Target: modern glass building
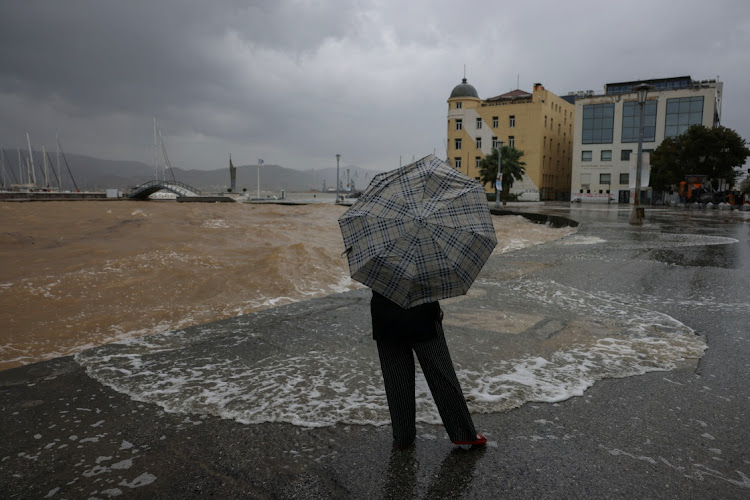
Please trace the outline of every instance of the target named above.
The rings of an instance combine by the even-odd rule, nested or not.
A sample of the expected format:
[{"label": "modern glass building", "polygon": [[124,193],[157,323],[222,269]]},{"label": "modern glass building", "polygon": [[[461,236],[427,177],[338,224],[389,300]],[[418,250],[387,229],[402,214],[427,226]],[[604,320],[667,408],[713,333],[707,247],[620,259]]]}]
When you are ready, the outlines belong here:
[{"label": "modern glass building", "polygon": [[[632,171],[635,164],[639,134],[639,120],[640,108],[633,87],[641,83],[648,83],[654,87],[648,94],[644,109],[644,137],[643,141],[644,165],[649,165],[649,153],[654,151],[665,138],[681,135],[692,125],[701,124],[708,127],[720,124],[723,83],[717,80],[694,80],[689,76],[605,84],[603,94],[595,94],[591,91],[570,93],[576,98],[575,106],[571,190],[571,201],[581,201],[630,203],[633,197],[634,181]],[[650,188],[643,186],[642,200],[650,200]]]}]

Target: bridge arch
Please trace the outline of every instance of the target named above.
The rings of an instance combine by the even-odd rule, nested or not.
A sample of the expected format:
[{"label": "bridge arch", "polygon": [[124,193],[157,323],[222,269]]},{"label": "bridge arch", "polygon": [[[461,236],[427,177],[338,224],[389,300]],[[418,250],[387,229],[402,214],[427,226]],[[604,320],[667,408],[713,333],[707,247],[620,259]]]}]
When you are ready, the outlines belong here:
[{"label": "bridge arch", "polygon": [[176,181],[157,180],[153,180],[132,188],[128,196],[130,199],[141,200],[145,200],[152,194],[161,190],[167,190],[180,196],[189,197],[200,196],[201,191],[184,183]]}]

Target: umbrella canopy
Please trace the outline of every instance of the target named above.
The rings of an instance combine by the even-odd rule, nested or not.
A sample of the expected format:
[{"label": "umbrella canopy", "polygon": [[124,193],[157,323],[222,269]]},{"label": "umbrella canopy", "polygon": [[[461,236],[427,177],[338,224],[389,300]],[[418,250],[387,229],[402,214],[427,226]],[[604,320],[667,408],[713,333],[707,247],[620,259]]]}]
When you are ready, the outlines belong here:
[{"label": "umbrella canopy", "polygon": [[376,175],[361,196],[338,220],[345,245],[351,277],[385,296],[404,308],[465,294],[490,255],[497,242],[485,192],[478,182],[458,172],[434,156],[430,155],[409,165]]}]

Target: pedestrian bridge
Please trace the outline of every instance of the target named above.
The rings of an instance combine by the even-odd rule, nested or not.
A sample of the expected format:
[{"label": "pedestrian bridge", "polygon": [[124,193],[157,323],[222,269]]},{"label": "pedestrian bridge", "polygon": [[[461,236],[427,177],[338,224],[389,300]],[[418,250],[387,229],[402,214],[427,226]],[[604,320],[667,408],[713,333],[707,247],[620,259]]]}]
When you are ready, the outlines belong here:
[{"label": "pedestrian bridge", "polygon": [[166,190],[184,197],[191,197],[200,196],[200,190],[186,184],[177,181],[153,180],[132,188],[128,196],[130,199],[143,200],[147,199],[150,195],[161,190]]}]

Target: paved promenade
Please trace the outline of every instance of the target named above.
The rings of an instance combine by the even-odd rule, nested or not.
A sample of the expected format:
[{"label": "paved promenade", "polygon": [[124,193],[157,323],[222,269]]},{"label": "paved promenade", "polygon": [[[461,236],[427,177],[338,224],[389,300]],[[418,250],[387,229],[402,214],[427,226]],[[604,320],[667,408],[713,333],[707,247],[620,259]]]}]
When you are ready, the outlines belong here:
[{"label": "paved promenade", "polygon": [[[671,370],[600,380],[576,397],[553,403],[530,402],[508,411],[475,414],[475,424],[491,441],[485,450],[453,447],[440,426],[420,424],[416,446],[406,452],[392,452],[389,426],[345,425],[309,428],[277,423],[247,424],[205,415],[166,412],[154,403],[136,401],[94,380],[71,356],[0,372],[0,498],[369,498],[750,498],[750,213],[648,209],[644,227],[628,226],[628,208],[560,205],[509,207],[514,212],[565,217],[580,222],[576,245],[548,244],[491,258],[476,285],[481,291],[460,301],[461,310],[488,311],[495,307],[489,285],[521,274],[540,283],[552,282],[584,291],[587,296],[666,314],[695,331],[708,346],[701,358],[676,362]],[[284,347],[273,341],[277,334],[326,328],[358,332],[369,320],[368,291],[358,290],[213,324],[213,331],[231,330],[241,321],[266,334],[264,343],[246,347],[249,356]],[[553,350],[556,329],[501,336],[488,348],[522,352],[530,343]],[[467,326],[447,325],[448,343],[470,338]],[[200,347],[207,358],[225,349],[220,336]],[[541,306],[536,300],[524,299],[515,310],[535,311]],[[446,319],[458,316],[458,304],[446,304]],[[361,332],[363,345],[371,341],[367,332]],[[316,338],[307,338],[313,350]]]}]

